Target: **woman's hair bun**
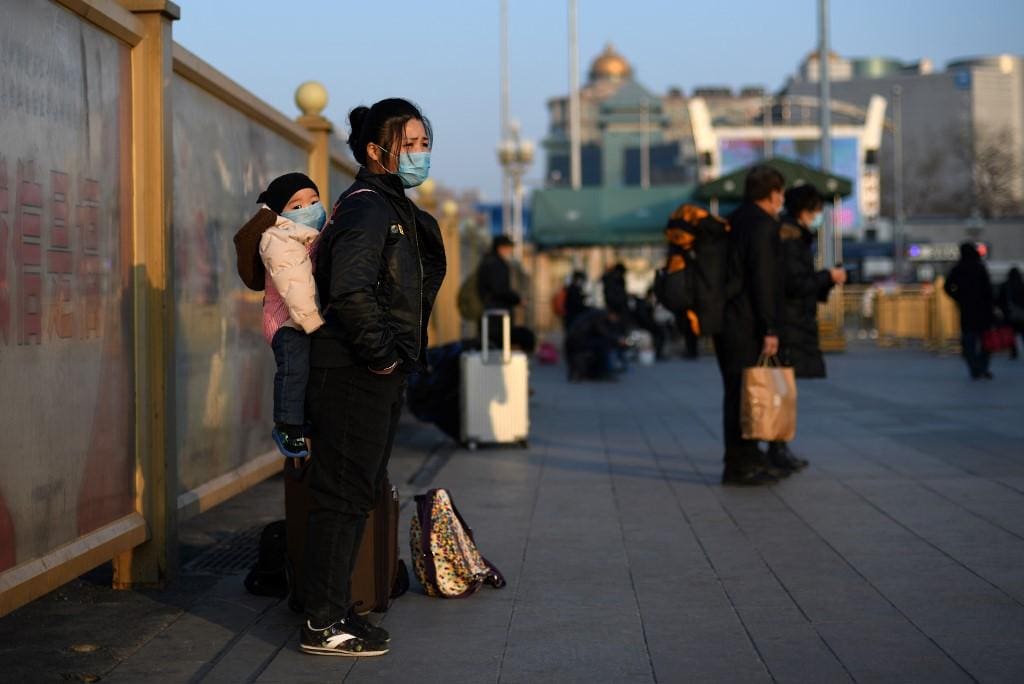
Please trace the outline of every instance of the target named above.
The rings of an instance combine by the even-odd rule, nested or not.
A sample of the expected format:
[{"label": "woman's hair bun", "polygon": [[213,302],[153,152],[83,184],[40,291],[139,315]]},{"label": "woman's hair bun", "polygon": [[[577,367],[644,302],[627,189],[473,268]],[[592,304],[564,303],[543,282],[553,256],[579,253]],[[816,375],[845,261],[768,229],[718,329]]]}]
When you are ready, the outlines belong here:
[{"label": "woman's hair bun", "polygon": [[363,125],[370,110],[368,107],[360,105],[353,109],[349,114],[350,134],[347,142],[350,148],[359,160],[359,142],[362,135]]}]

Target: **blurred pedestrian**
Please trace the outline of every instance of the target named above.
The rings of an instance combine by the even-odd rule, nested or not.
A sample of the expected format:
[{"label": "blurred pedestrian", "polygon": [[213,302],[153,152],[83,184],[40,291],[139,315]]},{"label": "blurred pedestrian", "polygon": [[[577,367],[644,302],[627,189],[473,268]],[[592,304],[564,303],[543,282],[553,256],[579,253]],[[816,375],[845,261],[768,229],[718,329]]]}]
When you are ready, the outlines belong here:
[{"label": "blurred pedestrian", "polygon": [[975,245],[969,242],[965,242],[960,245],[960,259],[948,274],[944,286],[945,291],[958,305],[960,313],[962,352],[972,379],[993,379],[989,369],[990,355],[983,346],[983,333],[992,327],[994,321],[993,310],[994,303],[991,283],[988,272]]},{"label": "blurred pedestrian", "polygon": [[620,317],[616,311],[592,308],[588,308],[577,316],[566,335],[565,350],[569,381],[574,382],[586,380],[613,380],[615,368],[613,359],[619,350],[625,347],[625,331]]},{"label": "blurred pedestrian", "polygon": [[428,175],[432,142],[430,124],[415,105],[403,99],[385,99],[370,107],[357,107],[350,114],[351,133],[348,143],[360,166],[355,181],[342,195],[315,251],[315,277],[326,322],[312,337],[310,378],[307,400],[315,447],[308,478],[311,499],[304,568],[306,620],[299,636],[302,651],[316,655],[371,656],[388,652],[388,632],[370,623],[353,610],[350,580],[368,515],[380,499],[402,403],[407,373],[422,369],[427,345],[426,324],[445,273],[444,247],[437,221],[406,197],[406,189],[420,185]]},{"label": "blurred pedestrian", "polygon": [[485,309],[504,309],[510,311],[520,304],[522,300],[521,296],[512,288],[512,281],[510,263],[514,249],[514,242],[505,235],[498,235],[493,240],[491,250],[482,258],[478,272],[478,289],[480,297]]},{"label": "blurred pedestrian", "polygon": [[1005,323],[1013,328],[1015,336],[1014,343],[1010,350],[1011,358],[1015,360],[1018,356],[1016,337],[1020,337],[1024,344],[1024,282],[1019,268],[1013,267],[1008,272],[1007,279],[1000,288],[998,299],[998,304],[1003,316]]},{"label": "blurred pedestrian", "polygon": [[623,321],[627,320],[629,311],[629,305],[625,279],[626,268],[624,264],[618,263],[606,271],[602,278],[602,283],[605,306],[608,311],[613,312]]},{"label": "blurred pedestrian", "polygon": [[575,319],[587,308],[586,301],[586,274],[582,271],[577,270],[573,272],[571,279],[566,289],[566,293],[564,309],[564,328],[567,332]]},{"label": "blurred pedestrian", "polygon": [[[827,300],[833,287],[846,281],[846,271],[840,267],[818,270],[814,268],[813,245],[816,231],[820,229],[823,205],[823,201],[814,185],[806,184],[789,190],[785,194],[785,212],[781,218],[779,275],[782,286],[782,303],[779,326],[780,359],[784,365],[793,366],[796,378],[823,378],[826,374],[824,358],[820,348],[816,305]],[[808,462],[792,453],[785,442],[772,442],[768,450],[769,460],[775,467],[795,471],[807,466]]]},{"label": "blurred pedestrian", "polygon": [[783,206],[785,181],[778,171],[765,164],[752,168],[745,181],[744,202],[727,218],[732,230],[728,234],[728,270],[722,333],[714,337],[716,355],[723,383],[723,431],[725,450],[722,483],[734,485],[756,485],[772,483],[785,473],[771,466],[755,440],[743,440],[740,422],[740,412],[743,369],[757,365],[758,357],[777,355],[779,347],[777,313],[780,285],[778,278],[779,224],[777,217]]}]

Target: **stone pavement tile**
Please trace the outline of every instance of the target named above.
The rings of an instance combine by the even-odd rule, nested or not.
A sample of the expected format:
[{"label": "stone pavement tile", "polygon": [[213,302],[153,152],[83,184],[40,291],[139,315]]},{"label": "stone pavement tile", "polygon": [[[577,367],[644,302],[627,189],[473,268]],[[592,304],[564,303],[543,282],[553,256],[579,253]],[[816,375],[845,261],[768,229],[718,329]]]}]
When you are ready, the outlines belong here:
[{"label": "stone pavement tile", "polygon": [[279,600],[249,595],[242,585],[240,576],[229,576],[224,578],[176,620],[105,677],[105,681],[120,682],[135,682],[145,680],[158,680],[162,682],[189,681],[198,676],[205,675],[209,665],[220,655],[223,649],[231,646],[236,637],[247,629],[276,604]]},{"label": "stone pavement tile", "polygon": [[815,623],[815,627],[830,648],[839,658],[854,680],[868,682],[918,683],[931,684],[942,682],[970,682],[972,678],[930,640],[911,624],[901,620],[872,619],[868,621],[834,622]]},{"label": "stone pavement tile", "polygon": [[[1024,477],[1024,462],[1009,456],[1004,452],[996,454],[985,451],[970,444],[952,439],[940,433],[915,431],[892,435],[893,439],[906,446],[930,454],[973,475],[992,478],[1007,477]],[[1019,450],[1019,444],[1014,448]]]},{"label": "stone pavement tile", "polygon": [[850,673],[810,623],[779,622],[770,619],[756,620],[746,619],[745,623],[750,635],[774,682],[851,682]]},{"label": "stone pavement tile", "polygon": [[653,682],[653,677],[637,609],[621,604],[608,610],[595,610],[591,606],[564,602],[554,606],[542,604],[521,604],[517,606],[509,634],[500,677],[501,682],[586,682],[603,681],[626,682]]},{"label": "stone pavement tile", "polygon": [[287,602],[283,600],[266,612],[224,652],[203,677],[202,682],[229,682],[251,681],[255,679],[278,653],[283,648],[293,641],[302,623],[303,617],[291,611],[287,606]]},{"label": "stone pavement tile", "polygon": [[987,479],[969,477],[955,478],[930,479],[922,483],[923,487],[942,496],[987,521],[1019,537],[1024,539],[1024,493]]},{"label": "stone pavement tile", "polygon": [[1020,570],[1024,565],[1024,540],[994,525],[940,496],[914,483],[870,483],[862,482],[851,485],[874,504],[903,525],[1020,601],[1024,602],[1024,574]]}]

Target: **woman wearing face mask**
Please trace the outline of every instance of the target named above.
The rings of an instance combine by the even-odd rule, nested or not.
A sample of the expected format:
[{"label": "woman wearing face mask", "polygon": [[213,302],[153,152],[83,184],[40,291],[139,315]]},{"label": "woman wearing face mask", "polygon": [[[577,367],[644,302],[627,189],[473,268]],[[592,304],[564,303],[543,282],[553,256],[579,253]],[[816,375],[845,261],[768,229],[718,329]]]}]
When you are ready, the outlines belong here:
[{"label": "woman wearing face mask", "polygon": [[[782,300],[780,309],[780,358],[785,365],[793,367],[797,378],[824,378],[826,373],[823,355],[820,348],[817,318],[817,303],[827,301],[831,288],[846,281],[846,271],[838,267],[815,272],[814,265],[813,244],[822,219],[823,200],[814,186],[808,184],[789,189],[785,194],[784,213],[781,217],[779,263],[778,273],[782,283]],[[807,461],[792,454],[785,442],[776,442],[769,445],[769,458],[774,466],[792,471],[800,470],[808,465]]]},{"label": "woman wearing face mask", "polygon": [[307,403],[315,444],[309,476],[311,508],[304,566],[306,623],[301,634],[301,650],[313,654],[359,656],[386,654],[390,636],[352,611],[349,581],[367,517],[381,496],[394,435],[402,405],[406,374],[422,367],[427,342],[426,331],[433,303],[446,271],[444,249],[437,221],[406,197],[406,189],[420,185],[428,175],[432,137],[429,123],[416,106],[403,99],[388,99],[351,111],[349,145],[360,166],[355,183],[343,192],[315,250],[315,277],[326,322],[312,338]]}]

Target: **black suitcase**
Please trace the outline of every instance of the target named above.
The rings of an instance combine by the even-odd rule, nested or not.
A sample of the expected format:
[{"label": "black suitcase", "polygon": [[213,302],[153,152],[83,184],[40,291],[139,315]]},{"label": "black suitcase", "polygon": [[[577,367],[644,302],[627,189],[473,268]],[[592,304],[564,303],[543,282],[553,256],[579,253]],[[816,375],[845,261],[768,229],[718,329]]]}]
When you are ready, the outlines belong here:
[{"label": "black suitcase", "polygon": [[[398,529],[399,505],[397,489],[385,477],[383,494],[375,510],[370,512],[351,580],[353,604],[358,613],[386,611],[392,598],[399,596],[408,589],[409,581],[407,568],[399,558]],[[288,565],[289,607],[296,612],[302,612],[302,576],[310,503],[307,478],[311,460],[286,459],[284,470]],[[346,581],[342,576],[337,581]]]}]

